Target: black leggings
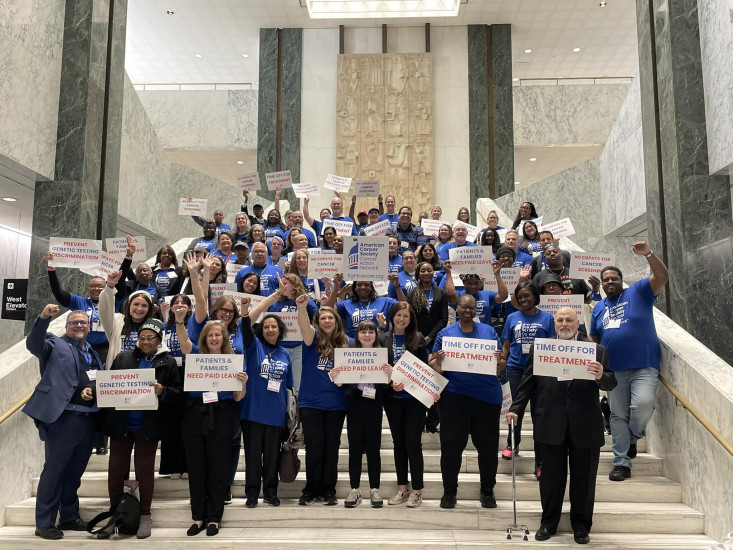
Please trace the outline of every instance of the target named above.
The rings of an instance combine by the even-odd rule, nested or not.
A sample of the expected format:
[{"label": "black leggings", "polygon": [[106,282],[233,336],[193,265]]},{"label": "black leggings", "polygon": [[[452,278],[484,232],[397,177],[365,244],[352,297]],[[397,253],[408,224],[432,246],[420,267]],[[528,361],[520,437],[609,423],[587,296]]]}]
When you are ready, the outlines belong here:
[{"label": "black leggings", "polygon": [[366,452],[369,483],[370,488],[380,488],[381,460],[380,452],[381,446],[382,418],[382,403],[376,399],[364,398],[358,390],[347,397],[347,429],[349,449],[349,473],[351,489],[356,489],[360,488],[360,481],[362,465],[362,454]]},{"label": "black leggings", "polygon": [[424,486],[423,480],[424,468],[421,439],[422,434],[425,423],[427,409],[418,400],[411,398],[387,397],[384,403],[384,408],[388,419],[393,441],[395,465],[398,485],[408,485],[408,461],[409,463],[409,470],[412,476],[412,490],[422,490]]}]

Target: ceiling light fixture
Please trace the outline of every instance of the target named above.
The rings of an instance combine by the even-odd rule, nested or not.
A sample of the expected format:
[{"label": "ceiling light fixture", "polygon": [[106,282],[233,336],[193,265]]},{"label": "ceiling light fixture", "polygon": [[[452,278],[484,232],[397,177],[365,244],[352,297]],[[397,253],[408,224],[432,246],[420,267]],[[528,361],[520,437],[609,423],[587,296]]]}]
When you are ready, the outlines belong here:
[{"label": "ceiling light fixture", "polygon": [[175,12],[171,10],[167,10],[166,13],[166,14],[170,16],[170,15],[174,15],[175,13]]},{"label": "ceiling light fixture", "polygon": [[239,160],[235,162],[239,165],[243,165],[244,163],[244,161]]},{"label": "ceiling light fixture", "polygon": [[580,47],[576,47],[571,50],[575,53],[577,53],[581,51],[581,48]]},{"label": "ceiling light fixture", "polygon": [[529,158],[530,163],[531,162],[533,162],[537,161],[537,158],[536,157],[533,157]]},{"label": "ceiling light fixture", "polygon": [[202,54],[198,53],[194,54],[194,57],[197,58],[202,58],[203,56]]},{"label": "ceiling light fixture", "polygon": [[532,49],[525,49],[524,52],[525,54],[529,54],[532,53]]},{"label": "ceiling light fixture", "polygon": [[511,80],[514,82],[516,82],[520,80],[518,77],[515,77]]},{"label": "ceiling light fixture", "polygon": [[12,197],[3,197],[2,200],[6,202],[15,202],[18,200]]},{"label": "ceiling light fixture", "polygon": [[248,56],[250,55],[246,53],[242,53],[241,56],[241,57],[246,58],[250,57]]},{"label": "ceiling light fixture", "polygon": [[348,18],[394,18],[417,17],[446,17],[457,16],[462,0],[408,0],[394,1],[372,0],[306,0],[309,15],[311,19]]},{"label": "ceiling light fixture", "polygon": [[606,1],[602,1],[599,3],[599,7],[603,8],[607,6],[607,2]]},{"label": "ceiling light fixture", "polygon": [[515,181],[514,183],[515,185],[519,185],[521,182],[519,181]]}]

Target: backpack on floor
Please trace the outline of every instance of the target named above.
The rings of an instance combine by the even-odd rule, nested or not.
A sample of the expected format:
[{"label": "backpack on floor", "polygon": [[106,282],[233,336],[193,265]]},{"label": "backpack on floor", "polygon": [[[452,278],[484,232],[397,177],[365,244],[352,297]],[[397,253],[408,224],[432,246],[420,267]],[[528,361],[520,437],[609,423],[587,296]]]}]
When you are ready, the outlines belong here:
[{"label": "backpack on floor", "polygon": [[[133,494],[125,493],[119,503],[115,506],[111,507],[109,511],[101,513],[88,522],[87,531],[92,534],[96,534],[113,526],[119,534],[128,535],[135,535],[138,530],[140,522],[140,502]],[[94,526],[109,518],[108,522],[101,528],[94,530]]]}]

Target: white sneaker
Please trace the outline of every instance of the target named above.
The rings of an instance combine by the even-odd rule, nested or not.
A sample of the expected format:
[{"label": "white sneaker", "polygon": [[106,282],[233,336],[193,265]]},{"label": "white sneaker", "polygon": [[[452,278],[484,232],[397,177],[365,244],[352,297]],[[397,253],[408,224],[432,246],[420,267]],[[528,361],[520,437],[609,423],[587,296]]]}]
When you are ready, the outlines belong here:
[{"label": "white sneaker", "polygon": [[383,498],[381,493],[379,489],[370,489],[370,499],[371,507],[376,508],[381,508],[383,505]]},{"label": "white sneaker", "polygon": [[362,497],[359,489],[354,489],[352,488],[349,494],[344,502],[344,506],[347,508],[353,508],[359,505],[362,501]]},{"label": "white sneaker", "polygon": [[422,497],[421,493],[418,493],[414,491],[409,495],[408,501],[406,506],[411,508],[415,508],[420,506],[422,502]]},{"label": "white sneaker", "polygon": [[388,501],[388,505],[398,505],[408,500],[408,493],[404,493],[398,490]]}]

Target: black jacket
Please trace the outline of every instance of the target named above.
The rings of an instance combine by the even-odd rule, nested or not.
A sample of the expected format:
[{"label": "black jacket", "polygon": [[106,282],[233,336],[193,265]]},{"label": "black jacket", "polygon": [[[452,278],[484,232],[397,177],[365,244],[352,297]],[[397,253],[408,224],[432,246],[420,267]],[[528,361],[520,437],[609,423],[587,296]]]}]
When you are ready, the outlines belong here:
[{"label": "black jacket", "polygon": [[614,373],[609,368],[608,354],[603,346],[597,345],[596,360],[603,365],[604,372],[600,381],[576,379],[570,382],[559,381],[554,377],[533,375],[533,358],[534,346],[532,346],[521,382],[513,401],[510,412],[522,415],[529,399],[532,401],[532,415],[535,441],[552,445],[562,445],[569,429],[574,446],[578,448],[602,447],[605,443],[603,418],[599,398],[599,390],[610,391],[618,385]]},{"label": "black jacket", "polygon": [[[433,298],[432,305],[429,311],[422,309],[417,313],[418,327],[419,331],[433,342],[441,330],[447,326],[448,316],[448,304],[446,292],[437,286],[433,285],[432,289],[433,293]],[[415,288],[407,294],[407,302],[411,304],[414,310],[413,300]]]},{"label": "black jacket", "polygon": [[[165,420],[169,415],[167,409],[175,405],[183,400],[183,385],[175,359],[165,350],[155,356],[153,364],[156,381],[164,386],[163,393],[158,397],[159,403],[158,411],[144,411],[142,429],[144,437],[148,440],[155,441],[159,440],[165,435],[167,424]],[[107,409],[103,425],[105,434],[111,436],[121,436],[128,433],[128,411],[122,410]],[[111,370],[132,369],[138,369],[143,355],[139,347],[135,349],[119,353],[112,363]]]}]

